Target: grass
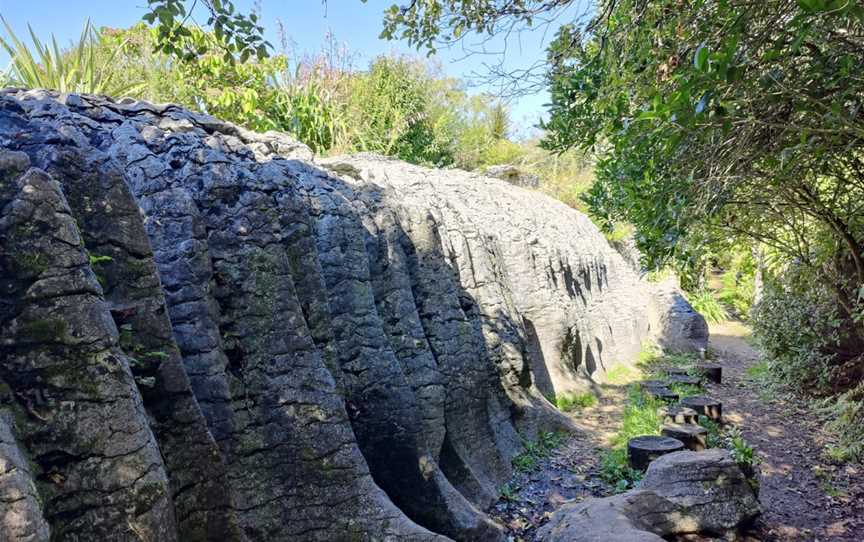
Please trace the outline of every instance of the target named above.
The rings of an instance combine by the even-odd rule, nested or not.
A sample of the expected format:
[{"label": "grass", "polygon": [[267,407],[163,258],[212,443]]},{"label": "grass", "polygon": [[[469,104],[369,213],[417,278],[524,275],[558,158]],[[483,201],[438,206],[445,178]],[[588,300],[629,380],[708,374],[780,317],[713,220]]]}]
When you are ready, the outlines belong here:
[{"label": "grass", "polygon": [[569,392],[564,392],[557,395],[555,399],[555,404],[558,409],[564,412],[570,412],[576,410],[593,406],[597,404],[598,400],[596,396],[591,392],[577,393]]},{"label": "grass", "polygon": [[530,472],[537,469],[541,461],[549,457],[552,451],[561,445],[564,440],[564,434],[555,432],[545,432],[539,434],[537,440],[532,440],[522,437],[523,451],[512,460],[513,467],[520,472]]},{"label": "grass", "polygon": [[635,486],[643,478],[643,473],[630,467],[628,461],[626,449],[622,448],[615,448],[615,449],[604,451],[601,460],[600,476],[602,480],[614,486],[616,492],[623,492]]},{"label": "grass", "polygon": [[770,368],[768,363],[765,359],[748,367],[745,371],[746,375],[751,379],[758,382],[767,382],[770,378]]},{"label": "grass", "polygon": [[657,410],[666,404],[662,401],[650,397],[643,392],[635,385],[631,385],[628,389],[628,403],[625,407],[622,418],[622,428],[613,439],[613,446],[625,446],[630,439],[642,435],[659,435],[661,425]]},{"label": "grass", "polygon": [[643,375],[641,371],[631,366],[620,364],[621,365],[616,365],[606,373],[606,383],[613,385],[626,385],[641,379]]},{"label": "grass", "polygon": [[819,413],[829,420],[825,426],[836,438],[837,442],[827,447],[825,451],[827,457],[835,462],[845,462],[864,461],[864,382],[856,387],[838,396],[826,399],[818,403]]},{"label": "grass", "polygon": [[710,289],[704,289],[697,292],[687,294],[687,298],[694,310],[698,312],[710,323],[720,323],[728,320],[729,314],[724,306]]}]

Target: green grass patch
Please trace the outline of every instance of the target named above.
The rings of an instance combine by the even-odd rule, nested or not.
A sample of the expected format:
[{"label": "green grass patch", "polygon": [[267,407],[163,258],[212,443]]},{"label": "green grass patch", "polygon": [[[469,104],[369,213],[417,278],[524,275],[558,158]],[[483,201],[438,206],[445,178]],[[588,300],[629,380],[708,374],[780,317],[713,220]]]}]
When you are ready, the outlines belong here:
[{"label": "green grass patch", "polygon": [[668,385],[670,390],[679,395],[680,398],[702,395],[705,391],[699,385],[686,384],[673,382]]},{"label": "green grass patch", "polygon": [[618,434],[613,438],[613,445],[617,447],[624,447],[631,438],[643,435],[659,435],[661,422],[657,410],[666,403],[656,399],[652,398],[640,390],[635,384],[628,389],[628,403],[625,407],[622,418],[622,427]]},{"label": "green grass patch", "polygon": [[613,385],[623,385],[631,383],[642,378],[642,372],[632,366],[620,364],[613,367],[606,373],[606,383]]},{"label": "green grass patch", "polygon": [[619,493],[634,487],[642,479],[643,475],[640,471],[633,469],[629,465],[626,449],[622,448],[617,448],[604,451],[601,459],[600,478],[614,487],[615,491]]},{"label": "green grass patch", "polygon": [[576,393],[572,392],[564,392],[557,395],[555,399],[555,404],[558,409],[564,412],[568,412],[596,405],[598,401],[597,397],[591,392]]},{"label": "green grass patch", "polygon": [[549,457],[552,451],[561,445],[564,441],[564,434],[555,432],[545,432],[540,434],[536,440],[532,440],[522,437],[523,451],[513,459],[512,463],[514,468],[520,472],[529,472],[537,469],[541,461]]},{"label": "green grass patch", "polygon": [[765,382],[770,380],[770,366],[766,360],[763,360],[753,365],[752,365],[745,370],[746,375],[751,379],[758,382]]}]

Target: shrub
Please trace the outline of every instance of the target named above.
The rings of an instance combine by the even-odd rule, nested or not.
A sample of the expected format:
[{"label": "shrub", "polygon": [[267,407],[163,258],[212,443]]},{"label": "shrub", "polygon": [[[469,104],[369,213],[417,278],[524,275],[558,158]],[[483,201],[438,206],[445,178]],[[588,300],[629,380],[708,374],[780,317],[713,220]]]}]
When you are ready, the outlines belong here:
[{"label": "shrub", "polygon": [[710,290],[702,289],[694,293],[687,293],[687,298],[694,310],[698,312],[710,323],[719,323],[728,319],[728,314],[725,308]]},{"label": "shrub", "polygon": [[752,311],[752,323],[756,340],[768,357],[768,369],[776,379],[794,388],[816,392],[827,391],[830,383],[831,367],[834,356],[832,349],[839,341],[838,317],[836,303],[827,286],[808,280],[795,269],[767,283],[762,298]]},{"label": "shrub", "polygon": [[136,83],[124,83],[117,80],[114,65],[115,57],[124,44],[120,44],[110,55],[99,54],[100,34],[87,19],[77,43],[68,49],[61,49],[52,35],[49,43],[43,43],[36,35],[32,28],[28,26],[32,44],[32,48],[20,41],[4,18],[0,17],[7,34],[7,39],[0,38],[0,45],[9,54],[11,61],[9,72],[0,77],[4,86],[9,84],[30,88],[43,88],[66,92],[122,95],[133,92],[140,86]]},{"label": "shrub", "polygon": [[829,446],[826,450],[830,459],[837,461],[864,461],[864,382],[855,388],[838,396],[824,399],[819,404],[819,409],[829,420],[826,424],[827,429],[837,436],[838,442]]}]

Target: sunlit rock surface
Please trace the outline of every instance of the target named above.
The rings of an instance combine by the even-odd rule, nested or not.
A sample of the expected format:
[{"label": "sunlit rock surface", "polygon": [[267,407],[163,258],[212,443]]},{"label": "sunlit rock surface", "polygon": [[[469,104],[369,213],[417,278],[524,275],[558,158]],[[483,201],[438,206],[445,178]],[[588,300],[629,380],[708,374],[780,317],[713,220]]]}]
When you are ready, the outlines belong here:
[{"label": "sunlit rock surface", "polygon": [[[178,107],[45,92],[8,90],[0,93],[0,499],[0,535],[17,540],[445,540],[500,540],[503,531],[483,513],[511,472],[511,460],[538,431],[567,429],[569,423],[545,399],[563,391],[584,389],[616,365],[630,363],[644,342],[687,333],[668,298],[654,294],[583,215],[539,193],[461,171],[427,169],[374,156],[355,156],[315,161],[306,147],[279,133],[257,134]],[[689,334],[687,348],[704,346],[704,337]]]}]

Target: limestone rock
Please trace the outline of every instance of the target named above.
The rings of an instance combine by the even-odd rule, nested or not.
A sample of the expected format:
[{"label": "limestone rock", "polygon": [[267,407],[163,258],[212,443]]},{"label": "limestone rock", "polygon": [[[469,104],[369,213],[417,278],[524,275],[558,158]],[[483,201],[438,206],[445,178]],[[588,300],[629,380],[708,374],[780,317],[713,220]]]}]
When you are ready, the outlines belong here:
[{"label": "limestone rock", "polygon": [[725,450],[714,449],[702,452],[682,451],[662,456],[652,462],[639,488],[619,495],[566,505],[554,513],[548,524],[538,531],[537,539],[549,542],[598,542],[612,540],[624,542],[658,542],[668,536],[699,533],[721,536],[738,529],[752,521],[760,512],[758,501],[744,475]]},{"label": "limestone rock", "polygon": [[484,169],[484,174],[488,176],[506,181],[511,184],[525,188],[530,188],[534,189],[538,188],[540,179],[535,175],[530,174],[513,165],[507,164],[495,165],[489,166]]},{"label": "limestone rock", "polygon": [[526,438],[571,425],[543,396],[586,387],[619,363],[632,363],[644,341],[685,333],[676,313],[627,265],[585,216],[541,194],[468,172],[431,170],[367,154],[315,162],[308,148],[279,132],[260,134],[179,107],[92,96],[9,89],[0,94],[0,420],[0,502],[16,502],[0,519],[0,533],[40,540],[138,539],[147,541],[404,540],[500,540],[503,531],[480,510],[494,500]]},{"label": "limestone rock", "polygon": [[663,456],[651,463],[639,488],[653,491],[679,506],[684,510],[697,531],[713,533],[722,533],[736,528],[754,519],[760,512],[758,500],[746,477],[727,451],[722,449],[712,449],[702,452],[685,451]]},{"label": "limestone rock", "polygon": [[708,325],[704,318],[690,306],[674,278],[670,278],[660,282],[652,284],[654,308],[653,315],[658,318],[654,323],[661,331],[658,337],[658,342],[666,351],[675,352],[704,352],[707,347],[708,331]]}]

